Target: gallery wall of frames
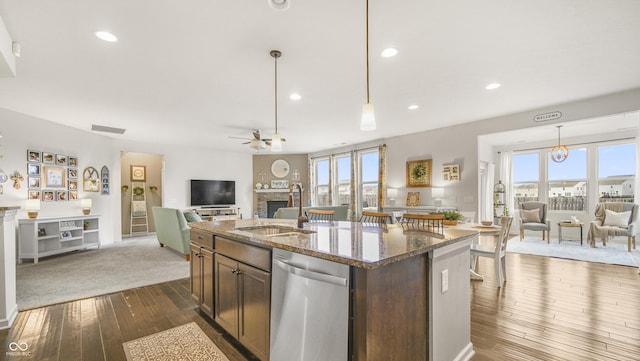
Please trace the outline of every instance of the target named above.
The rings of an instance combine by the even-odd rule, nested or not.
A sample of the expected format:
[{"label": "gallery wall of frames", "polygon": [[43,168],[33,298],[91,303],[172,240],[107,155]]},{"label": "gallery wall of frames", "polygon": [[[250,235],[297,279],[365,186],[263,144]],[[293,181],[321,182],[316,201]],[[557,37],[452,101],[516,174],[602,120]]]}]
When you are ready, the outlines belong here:
[{"label": "gallery wall of frames", "polygon": [[104,195],[109,195],[109,169],[104,165],[99,172],[94,166],[88,166],[80,173],[78,157],[68,155],[36,150],[27,150],[27,173],[28,199],[39,199],[44,202],[66,201],[79,199],[78,192],[81,190],[85,192],[99,192]]}]

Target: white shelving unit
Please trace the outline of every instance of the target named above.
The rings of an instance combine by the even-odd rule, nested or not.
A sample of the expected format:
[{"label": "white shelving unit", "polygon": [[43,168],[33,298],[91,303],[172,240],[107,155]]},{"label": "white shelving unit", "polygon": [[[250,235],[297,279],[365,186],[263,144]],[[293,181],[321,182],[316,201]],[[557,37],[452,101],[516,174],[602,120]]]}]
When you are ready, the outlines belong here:
[{"label": "white shelving unit", "polygon": [[84,216],[54,217],[42,217],[34,219],[18,219],[19,231],[19,238],[18,261],[20,263],[25,259],[33,259],[34,263],[37,263],[39,258],[67,252],[92,248],[99,248],[100,244],[99,237],[99,216],[95,215],[88,215]]},{"label": "white shelving unit", "polygon": [[193,211],[200,215],[204,221],[229,220],[241,219],[240,207],[212,207],[210,208],[194,208]]}]

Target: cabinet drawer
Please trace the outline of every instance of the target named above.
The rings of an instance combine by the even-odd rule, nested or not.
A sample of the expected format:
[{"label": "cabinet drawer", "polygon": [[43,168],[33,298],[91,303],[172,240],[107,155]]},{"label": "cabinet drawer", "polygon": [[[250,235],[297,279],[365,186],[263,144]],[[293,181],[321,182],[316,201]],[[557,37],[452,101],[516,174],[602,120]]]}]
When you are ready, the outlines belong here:
[{"label": "cabinet drawer", "polygon": [[213,242],[213,235],[212,233],[192,228],[190,232],[190,236],[191,242],[197,244],[202,247],[205,247],[210,249],[214,249]]},{"label": "cabinet drawer", "polygon": [[216,248],[216,252],[222,254],[239,261],[267,271],[271,271],[271,251],[268,249],[254,246],[216,236],[215,238]]}]

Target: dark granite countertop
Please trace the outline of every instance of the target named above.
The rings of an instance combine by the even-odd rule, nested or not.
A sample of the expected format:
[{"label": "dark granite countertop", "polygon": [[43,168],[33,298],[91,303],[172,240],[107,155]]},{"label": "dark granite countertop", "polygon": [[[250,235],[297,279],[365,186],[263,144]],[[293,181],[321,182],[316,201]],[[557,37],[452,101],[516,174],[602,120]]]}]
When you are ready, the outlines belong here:
[{"label": "dark granite countertop", "polygon": [[[445,226],[441,233],[435,233],[405,229],[397,224],[389,225],[385,228],[356,222],[328,222],[306,223],[301,231],[296,228],[296,220],[276,219],[251,219],[249,220],[235,220],[189,223],[192,228],[210,232],[215,234],[251,244],[277,248],[325,259],[361,268],[373,269],[420,254],[426,253],[451,244],[472,239],[478,235],[477,231]],[[281,226],[278,230],[274,226]]]}]

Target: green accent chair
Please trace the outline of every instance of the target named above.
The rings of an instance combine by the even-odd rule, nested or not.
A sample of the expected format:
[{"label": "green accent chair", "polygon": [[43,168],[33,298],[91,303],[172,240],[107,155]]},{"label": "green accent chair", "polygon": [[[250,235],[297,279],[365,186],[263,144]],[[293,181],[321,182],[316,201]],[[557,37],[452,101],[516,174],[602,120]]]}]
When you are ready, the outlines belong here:
[{"label": "green accent chair", "polygon": [[188,262],[190,259],[190,231],[191,229],[188,225],[184,213],[180,209],[168,208],[153,206],[152,211],[156,228],[156,234],[161,247],[166,246],[184,255]]}]

